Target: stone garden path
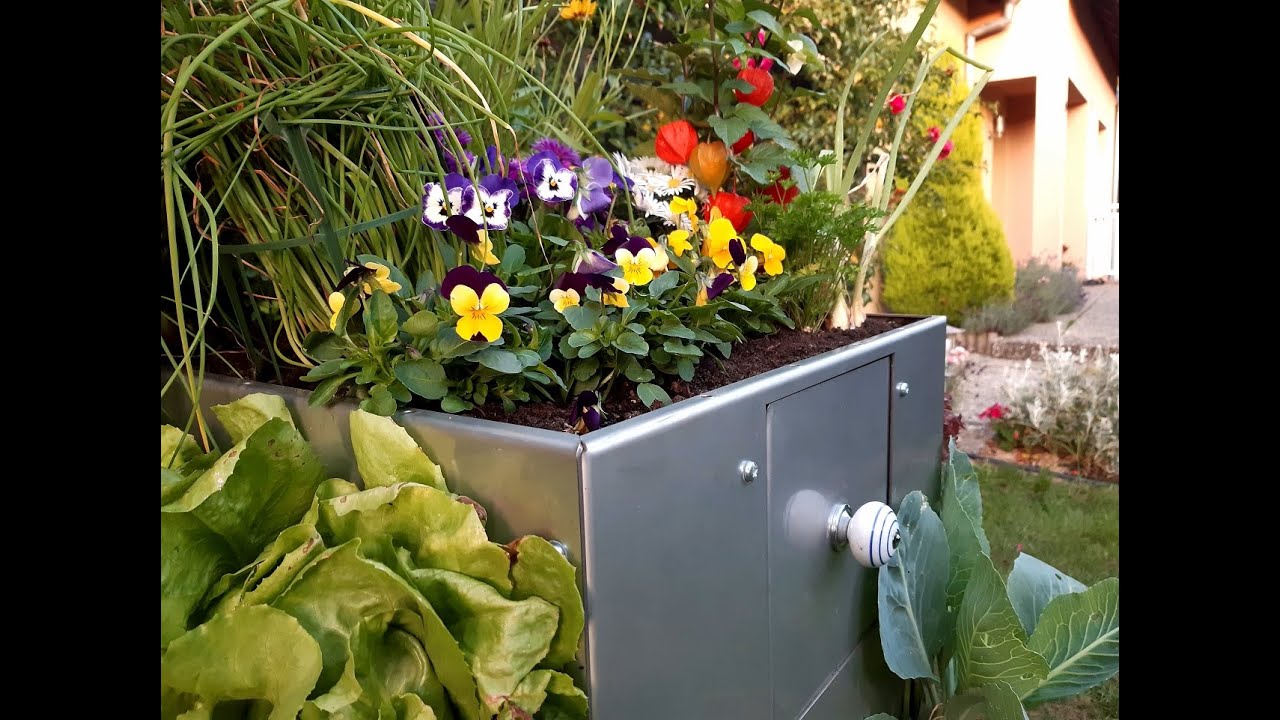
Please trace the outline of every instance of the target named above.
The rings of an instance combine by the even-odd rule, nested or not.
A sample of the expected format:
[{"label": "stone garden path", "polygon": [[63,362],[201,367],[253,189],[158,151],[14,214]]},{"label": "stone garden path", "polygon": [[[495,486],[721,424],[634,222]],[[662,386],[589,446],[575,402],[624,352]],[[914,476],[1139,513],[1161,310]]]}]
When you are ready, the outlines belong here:
[{"label": "stone garden path", "polygon": [[965,427],[957,439],[959,449],[969,454],[984,455],[986,443],[990,436],[989,422],[978,417],[980,413],[992,404],[1003,400],[1002,389],[1010,372],[1020,372],[1026,358],[1038,358],[1039,343],[1057,344],[1059,322],[1062,327],[1062,344],[1078,347],[1104,346],[1119,351],[1119,283],[1084,287],[1086,298],[1080,309],[1073,314],[1061,316],[1054,322],[1036,324],[1013,336],[998,339],[992,348],[993,356],[971,354],[962,374],[955,383],[953,394],[953,410],[963,416]]}]

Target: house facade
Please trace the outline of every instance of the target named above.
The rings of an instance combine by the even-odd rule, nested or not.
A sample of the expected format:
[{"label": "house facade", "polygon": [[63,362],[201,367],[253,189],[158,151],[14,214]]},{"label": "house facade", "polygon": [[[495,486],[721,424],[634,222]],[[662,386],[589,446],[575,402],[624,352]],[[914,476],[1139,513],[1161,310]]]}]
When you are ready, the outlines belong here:
[{"label": "house facade", "polygon": [[[986,194],[1003,223],[1007,241],[1016,264],[1037,257],[1055,266],[1070,262],[1090,278],[1118,277],[1118,88],[1118,0],[942,0],[934,22],[934,38],[995,69],[982,94],[987,127],[984,155],[984,183]],[[976,80],[980,72],[970,66],[968,80]]]}]

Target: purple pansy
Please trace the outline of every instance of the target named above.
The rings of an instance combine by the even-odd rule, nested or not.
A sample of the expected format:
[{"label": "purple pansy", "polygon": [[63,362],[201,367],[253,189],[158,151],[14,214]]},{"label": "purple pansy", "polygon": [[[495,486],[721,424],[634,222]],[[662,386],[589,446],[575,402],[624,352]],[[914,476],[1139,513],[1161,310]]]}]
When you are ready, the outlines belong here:
[{"label": "purple pansy", "polygon": [[588,249],[576,255],[573,273],[590,274],[601,274],[609,272],[617,268],[617,264],[598,251]]},{"label": "purple pansy", "polygon": [[544,137],[534,142],[530,147],[531,152],[535,154],[547,153],[554,157],[562,168],[573,168],[578,166],[581,162],[580,156],[570,147],[554,139]]},{"label": "purple pansy", "polygon": [[468,185],[461,190],[460,212],[478,226],[493,230],[503,230],[507,228],[510,219],[512,200],[516,193],[513,189],[506,187],[510,181],[498,175],[489,175],[482,178],[479,185]]},{"label": "purple pansy", "polygon": [[613,289],[614,278],[601,274],[570,272],[565,272],[557,280],[553,288],[561,290],[574,290],[581,296],[585,296],[585,292],[588,287],[592,287],[602,291]]},{"label": "purple pansy", "polygon": [[579,211],[583,215],[588,215],[607,209],[614,199],[610,190],[615,183],[616,174],[607,159],[600,157],[592,157],[583,162],[583,167],[585,178],[582,191],[579,195],[578,202]]},{"label": "purple pansy", "polygon": [[715,276],[708,287],[707,294],[708,300],[713,299],[723,292],[733,281],[733,275],[726,272]]},{"label": "purple pansy", "polygon": [[526,170],[535,195],[544,202],[554,204],[574,199],[577,191],[577,177],[573,170],[565,167],[552,153],[542,152],[531,157],[526,164]]},{"label": "purple pansy", "polygon": [[609,257],[614,257],[619,249],[626,249],[635,255],[641,250],[652,247],[646,238],[629,234],[623,225],[615,224],[610,230],[610,239],[601,249],[602,253]]},{"label": "purple pansy", "polygon": [[479,270],[469,265],[462,265],[449,270],[446,274],[440,288],[440,295],[446,299],[450,298],[453,289],[460,285],[470,287],[479,296],[483,294],[485,288],[491,284],[496,283],[506,291],[506,286],[494,274]]},{"label": "purple pansy", "polygon": [[465,169],[469,169],[473,167],[476,159],[475,155],[469,151],[464,150],[464,160],[460,163],[452,152],[446,151],[442,152],[443,163],[447,172],[452,173],[458,173]]},{"label": "purple pansy", "polygon": [[601,423],[603,414],[601,409],[598,394],[592,391],[584,391],[578,395],[574,402],[570,420],[576,433],[581,434],[598,429]]},{"label": "purple pansy", "polygon": [[729,241],[729,252],[735,267],[740,267],[746,260],[746,256],[745,249],[742,242],[738,238],[734,238]]},{"label": "purple pansy", "polygon": [[[440,148],[444,149],[450,146],[449,139],[445,127],[446,123],[442,115],[438,113],[432,113],[425,118],[425,124],[429,126],[439,126],[431,130],[432,135]],[[465,129],[459,128],[452,128],[459,144],[464,147],[470,144],[472,140],[471,136]]]}]

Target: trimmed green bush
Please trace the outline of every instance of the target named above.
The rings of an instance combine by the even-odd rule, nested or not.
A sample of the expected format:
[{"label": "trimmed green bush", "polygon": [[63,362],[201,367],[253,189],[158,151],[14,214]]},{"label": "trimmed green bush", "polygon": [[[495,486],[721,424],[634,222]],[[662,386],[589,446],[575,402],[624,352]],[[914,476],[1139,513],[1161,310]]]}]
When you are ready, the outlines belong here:
[{"label": "trimmed green bush", "polygon": [[[981,116],[975,111],[962,120],[953,136],[954,150],[948,158],[937,161],[923,187],[892,229],[883,253],[884,281],[882,300],[891,311],[913,314],[945,314],[952,325],[960,325],[965,314],[984,305],[1013,296],[1015,270],[999,219],[984,196],[980,172],[983,132]],[[956,82],[950,91],[957,106],[968,92],[962,83]],[[921,120],[942,127],[942,121]]]}]

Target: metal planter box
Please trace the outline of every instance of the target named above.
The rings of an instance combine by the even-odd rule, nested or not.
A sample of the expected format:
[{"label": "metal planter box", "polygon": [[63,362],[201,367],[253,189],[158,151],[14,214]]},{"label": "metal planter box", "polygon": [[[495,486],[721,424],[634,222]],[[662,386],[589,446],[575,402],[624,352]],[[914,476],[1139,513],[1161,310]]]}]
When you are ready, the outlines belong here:
[{"label": "metal planter box", "polygon": [[[876,624],[875,571],[861,568],[847,550],[833,551],[826,528],[833,506],[882,499],[894,507],[913,489],[936,497],[942,436],[945,318],[932,317],[581,436],[423,410],[405,410],[396,418],[442,468],[453,491],[478,499],[488,510],[490,536],[501,543],[527,532],[563,542],[580,573],[588,620],[578,661],[594,719],[609,720],[690,719],[854,720],[899,706],[902,684],[884,666]],[[203,386],[201,405],[222,404],[252,392],[272,392],[286,397],[302,431],[325,460],[332,477],[356,478],[348,431],[352,402],[311,409],[305,391],[213,376]],[[190,405],[178,391],[164,403],[172,417],[185,417]]]}]

